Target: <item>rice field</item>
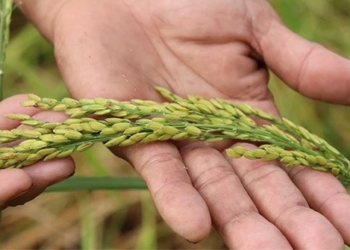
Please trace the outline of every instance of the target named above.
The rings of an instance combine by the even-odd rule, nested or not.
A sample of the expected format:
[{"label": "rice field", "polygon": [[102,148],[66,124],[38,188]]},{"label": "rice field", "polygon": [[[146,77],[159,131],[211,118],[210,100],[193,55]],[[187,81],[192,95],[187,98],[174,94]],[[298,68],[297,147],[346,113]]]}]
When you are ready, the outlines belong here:
[{"label": "rice field", "polygon": [[[0,231],[0,249],[226,249],[224,243],[214,230],[205,241],[195,244],[190,243],[175,234],[160,218],[146,189],[142,189],[142,185],[137,189],[99,190],[91,190],[60,192],[47,192],[25,205],[3,210]],[[60,98],[67,96],[67,91],[59,74],[54,59],[52,46],[42,38],[36,29],[26,21],[19,11],[15,10],[13,14],[10,42],[8,46],[5,68],[5,78],[4,93],[5,97],[20,93],[34,93],[41,96]],[[293,0],[270,0],[272,4],[288,27],[305,38],[317,42],[343,56],[350,59],[350,2],[346,0],[315,0],[311,1]],[[283,116],[319,135],[335,146],[350,159],[350,107],[327,104],[305,98],[286,87],[277,77],[271,74],[269,85]],[[118,159],[102,146],[97,146],[84,153],[74,155],[77,167],[75,175],[101,177],[106,176],[129,177],[137,178],[137,174],[125,161]]]}]

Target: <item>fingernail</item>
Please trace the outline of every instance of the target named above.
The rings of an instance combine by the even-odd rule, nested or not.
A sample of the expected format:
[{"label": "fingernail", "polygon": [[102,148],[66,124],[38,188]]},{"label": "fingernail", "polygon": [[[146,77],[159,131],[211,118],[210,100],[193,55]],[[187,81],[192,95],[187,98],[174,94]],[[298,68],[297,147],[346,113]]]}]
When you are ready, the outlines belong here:
[{"label": "fingernail", "polygon": [[[29,188],[25,190],[20,192],[8,200],[3,204],[2,209],[7,208],[5,207],[11,206],[10,203],[11,203],[17,199],[18,198],[27,193],[33,186],[33,183]],[[14,204],[16,205],[12,205],[15,206],[19,204]]]},{"label": "fingernail", "polygon": [[21,191],[10,199],[11,200],[15,199],[23,195],[29,191],[34,185],[33,183],[25,190]]}]

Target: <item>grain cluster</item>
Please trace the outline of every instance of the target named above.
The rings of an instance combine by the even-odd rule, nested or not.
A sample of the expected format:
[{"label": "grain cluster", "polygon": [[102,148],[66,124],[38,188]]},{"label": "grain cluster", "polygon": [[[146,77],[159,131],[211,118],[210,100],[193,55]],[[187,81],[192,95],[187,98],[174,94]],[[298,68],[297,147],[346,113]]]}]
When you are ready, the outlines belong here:
[{"label": "grain cluster", "polygon": [[286,119],[279,119],[247,104],[235,104],[223,99],[207,99],[196,96],[189,96],[186,100],[161,87],[156,87],[157,91],[170,102],[159,103],[147,100],[119,101],[101,98],[75,100],[70,98],[65,98],[58,100],[47,98],[42,98],[32,94],[28,95],[29,99],[23,103],[23,106],[55,111],[64,113],[69,117],[63,122],[43,122],[24,114],[8,114],[7,118],[18,120],[22,124],[31,128],[23,129],[0,130],[0,168],[14,167],[18,168],[35,163],[41,160],[45,161],[69,156],[74,152],[81,152],[100,142],[108,147],[117,146],[130,146],[136,143],[147,143],[155,141],[163,141],[202,140],[214,142],[224,140],[246,141],[256,143],[261,146],[253,150],[248,149],[241,146],[234,146],[226,150],[227,155],[235,158],[244,157],[249,159],[278,160],[290,167],[302,165],[321,171],[330,172],[339,178],[344,185],[348,185],[350,181],[350,162],[338,150],[316,135]]}]

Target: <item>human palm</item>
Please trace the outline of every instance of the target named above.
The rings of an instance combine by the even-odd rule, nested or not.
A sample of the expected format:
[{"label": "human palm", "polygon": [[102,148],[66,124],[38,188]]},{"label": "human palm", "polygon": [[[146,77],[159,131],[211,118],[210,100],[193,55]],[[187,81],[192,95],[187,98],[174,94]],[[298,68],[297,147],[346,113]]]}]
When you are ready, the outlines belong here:
[{"label": "human palm", "polygon": [[[288,83],[311,97],[329,100],[333,98],[322,95],[310,85],[316,81],[315,76],[327,73],[327,79],[319,77],[318,84],[326,84],[326,80],[344,77],[326,70],[317,70],[312,63],[324,55],[338,65],[346,66],[344,60],[325,50],[298,37],[284,28],[273,11],[265,1],[234,0],[230,1],[192,0],[168,1],[110,1],[76,0],[63,1],[53,20],[52,30],[42,32],[53,42],[57,61],[64,79],[73,97],[94,97],[98,96],[126,100],[133,98],[150,99],[162,101],[153,86],[161,85],[182,96],[194,94],[206,97],[217,97],[249,103],[268,112],[278,115],[272,96],[267,87],[268,76],[266,64]],[[298,167],[292,170],[286,170],[277,163],[227,159],[222,149],[230,144],[212,144],[200,142],[175,144],[168,142],[158,142],[145,145],[112,149],[115,153],[129,160],[147,183],[156,205],[164,220],[180,235],[191,241],[199,241],[207,235],[213,223],[229,247],[234,248],[343,247],[343,239],[350,242],[350,233],[346,223],[335,214],[342,213],[350,223],[350,218],[340,206],[350,205],[350,201],[345,191],[333,176]],[[289,52],[288,45],[294,45],[293,53]]]}]

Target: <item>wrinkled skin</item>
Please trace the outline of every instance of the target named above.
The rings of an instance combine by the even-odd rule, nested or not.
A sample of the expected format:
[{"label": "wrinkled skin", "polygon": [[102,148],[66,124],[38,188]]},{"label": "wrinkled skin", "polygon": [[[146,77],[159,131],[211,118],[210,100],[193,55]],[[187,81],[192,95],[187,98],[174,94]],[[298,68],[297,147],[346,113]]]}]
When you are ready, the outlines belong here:
[{"label": "wrinkled skin", "polygon": [[[350,87],[350,62],[319,46],[302,39],[285,28],[271,7],[264,0],[156,0],[122,1],[100,0],[37,1],[29,0],[21,7],[46,38],[53,43],[58,64],[69,91],[76,98],[99,96],[124,100],[135,98],[163,101],[153,86],[161,85],[182,96],[193,94],[209,97],[217,97],[246,102],[278,116],[272,95],[267,88],[268,75],[267,67],[272,70],[291,87],[309,97],[326,101],[349,104]],[[301,167],[286,169],[275,162],[250,161],[243,159],[228,159],[223,150],[228,144],[189,143],[173,144],[169,142],[163,142],[112,150],[129,161],[147,183],[155,203],[162,217],[175,232],[192,242],[200,241],[208,234],[213,224],[230,248],[256,249],[321,248],[342,249],[344,242],[350,243],[350,216],[347,212],[350,205],[350,200],[345,190],[333,176]],[[75,169],[70,159],[45,163],[39,163],[21,170],[2,170],[0,177],[1,181],[0,200],[5,206],[20,204],[35,197],[47,186],[71,175]],[[17,105],[20,96],[9,98],[0,104],[0,114],[9,113],[3,109],[11,103],[13,110],[32,114],[39,112],[31,109],[25,111]],[[1,129],[18,126],[14,121],[5,125],[0,119]],[[49,112],[35,114],[44,119],[54,119]]]}]

